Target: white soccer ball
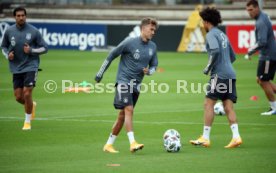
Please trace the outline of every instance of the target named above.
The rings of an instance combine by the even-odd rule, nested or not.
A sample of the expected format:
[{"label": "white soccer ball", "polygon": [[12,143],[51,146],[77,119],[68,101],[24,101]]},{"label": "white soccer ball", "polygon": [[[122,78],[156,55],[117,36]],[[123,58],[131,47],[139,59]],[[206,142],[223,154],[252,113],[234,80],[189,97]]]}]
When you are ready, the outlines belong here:
[{"label": "white soccer ball", "polygon": [[223,108],[223,103],[221,102],[217,102],[214,106],[214,113],[218,115],[224,115],[225,113],[224,106]]},{"label": "white soccer ball", "polygon": [[180,135],[179,132],[174,129],[170,129],[166,131],[163,136],[164,147],[167,152],[176,152],[180,151],[181,145],[180,139]]}]

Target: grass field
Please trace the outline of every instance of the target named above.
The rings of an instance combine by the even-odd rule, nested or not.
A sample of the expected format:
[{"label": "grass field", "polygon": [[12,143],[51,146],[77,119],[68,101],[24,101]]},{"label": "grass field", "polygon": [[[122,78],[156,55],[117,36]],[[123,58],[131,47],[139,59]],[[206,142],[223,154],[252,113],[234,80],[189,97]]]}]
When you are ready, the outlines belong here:
[{"label": "grass field", "polygon": [[[102,151],[117,113],[113,106],[114,93],[61,93],[62,80],[70,80],[78,84],[83,81],[92,82],[96,73],[107,54],[106,52],[95,53],[91,52],[67,51],[51,51],[41,57],[41,67],[43,71],[39,72],[38,81],[33,96],[38,103],[36,120],[32,122],[32,131],[21,131],[24,120],[24,111],[22,106],[17,104],[13,96],[12,79],[8,69],[8,63],[1,55],[0,62],[0,172],[7,173],[74,173],[81,172],[86,173],[90,172],[101,173],[116,172],[125,173],[129,172],[134,173],[174,173],[185,172],[189,173],[208,172],[215,173],[238,172],[274,172],[276,168],[276,116],[266,117],[260,116],[260,112],[268,110],[268,104],[262,91],[255,81],[257,60],[256,56],[251,62],[244,60],[241,55],[234,64],[237,74],[237,80],[238,102],[235,106],[239,122],[239,127],[244,143],[241,147],[234,149],[224,149],[224,145],[228,144],[231,138],[231,132],[225,116],[216,116],[211,133],[212,146],[208,148],[194,147],[187,142],[191,139],[197,138],[202,132],[204,93],[177,93],[176,80],[185,80],[189,83],[206,83],[209,78],[201,73],[207,61],[206,54],[159,53],[159,66],[165,70],[145,78],[143,82],[148,83],[153,80],[158,83],[167,83],[171,86],[169,92],[164,94],[145,93],[140,96],[139,101],[135,110],[134,121],[135,136],[137,141],[145,144],[145,149],[132,155],[129,151],[129,143],[124,129],[116,141],[115,146],[120,152],[119,154],[109,154]],[[181,133],[182,150],[178,153],[168,153],[164,151],[162,144],[163,133],[170,128],[176,129]],[[105,74],[103,83],[114,82],[118,63],[118,58],[113,63]],[[44,89],[44,83],[49,80],[54,80],[59,85],[55,93],[47,93]],[[256,102],[248,99],[253,95],[260,97]],[[120,166],[109,166],[109,164],[120,164]]]}]

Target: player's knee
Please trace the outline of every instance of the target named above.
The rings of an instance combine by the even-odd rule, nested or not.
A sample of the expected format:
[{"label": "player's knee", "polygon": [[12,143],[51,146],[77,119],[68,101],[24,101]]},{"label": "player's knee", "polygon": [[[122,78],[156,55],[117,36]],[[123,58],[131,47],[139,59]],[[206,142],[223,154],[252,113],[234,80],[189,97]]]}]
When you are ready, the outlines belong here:
[{"label": "player's knee", "polygon": [[265,81],[259,80],[259,84],[262,88],[266,88],[269,87],[270,83],[269,81]]},{"label": "player's knee", "polygon": [[124,112],[130,114],[128,113],[133,113],[133,106],[127,106],[124,108]]},{"label": "player's knee", "polygon": [[27,90],[28,91],[24,91],[24,99],[27,100],[25,99],[30,99],[32,95],[32,92]]},{"label": "player's knee", "polygon": [[22,103],[24,99],[22,95],[15,95],[15,98],[17,102]]},{"label": "player's knee", "polygon": [[260,80],[259,79],[257,83],[262,87],[264,86],[264,82]]},{"label": "player's knee", "polygon": [[227,106],[224,106],[225,113],[228,115],[233,111],[233,107],[231,106],[225,105]]},{"label": "player's knee", "polygon": [[120,110],[119,115],[120,116],[124,116],[125,114],[124,110]]},{"label": "player's knee", "polygon": [[204,104],[204,109],[207,110],[214,108],[213,107],[210,103],[206,102]]}]

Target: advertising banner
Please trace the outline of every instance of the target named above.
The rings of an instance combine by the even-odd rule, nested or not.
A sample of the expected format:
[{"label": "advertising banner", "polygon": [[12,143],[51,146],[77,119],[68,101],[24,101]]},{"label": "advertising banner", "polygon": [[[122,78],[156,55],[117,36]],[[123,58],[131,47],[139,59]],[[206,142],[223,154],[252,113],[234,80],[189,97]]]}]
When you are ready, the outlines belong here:
[{"label": "advertising banner", "polygon": [[[49,48],[58,49],[65,49],[86,50],[90,50],[94,48],[105,48],[107,45],[107,29],[106,25],[98,24],[85,24],[65,23],[30,23],[38,28],[47,44],[48,44]],[[0,25],[1,30],[0,38],[0,42],[2,39],[2,37],[5,31],[9,26],[14,23],[1,22]]]},{"label": "advertising banner", "polygon": [[[228,25],[230,26],[226,26],[226,33],[233,48],[235,52],[236,53],[240,53],[244,54],[247,53],[248,48],[254,45],[256,41],[255,38],[255,26],[253,25]],[[273,28],[275,37],[276,39],[276,25],[273,26]]]}]

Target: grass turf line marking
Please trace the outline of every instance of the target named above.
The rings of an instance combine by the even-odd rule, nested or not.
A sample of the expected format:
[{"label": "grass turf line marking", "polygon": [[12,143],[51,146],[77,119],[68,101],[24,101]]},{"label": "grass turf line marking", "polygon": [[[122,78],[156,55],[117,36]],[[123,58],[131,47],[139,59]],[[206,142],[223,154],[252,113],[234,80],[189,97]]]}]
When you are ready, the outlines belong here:
[{"label": "grass turf line marking", "polygon": [[[114,123],[114,120],[92,120],[74,119],[64,119],[46,118],[38,118],[33,121],[50,121],[73,122],[83,122],[106,123]],[[161,125],[167,124],[192,125],[201,125],[204,123],[200,122],[177,122],[157,121],[151,122],[153,121],[147,122],[149,121],[134,121],[134,123],[141,124]],[[258,123],[239,123],[239,125],[250,126],[276,126],[276,124]],[[24,120],[24,118],[14,117],[8,118],[10,117],[0,117],[0,122],[3,121],[20,121]],[[229,123],[228,122],[224,123],[217,123],[219,122],[213,124],[220,125],[227,125],[228,127]],[[3,119],[6,118],[8,119]]]}]

